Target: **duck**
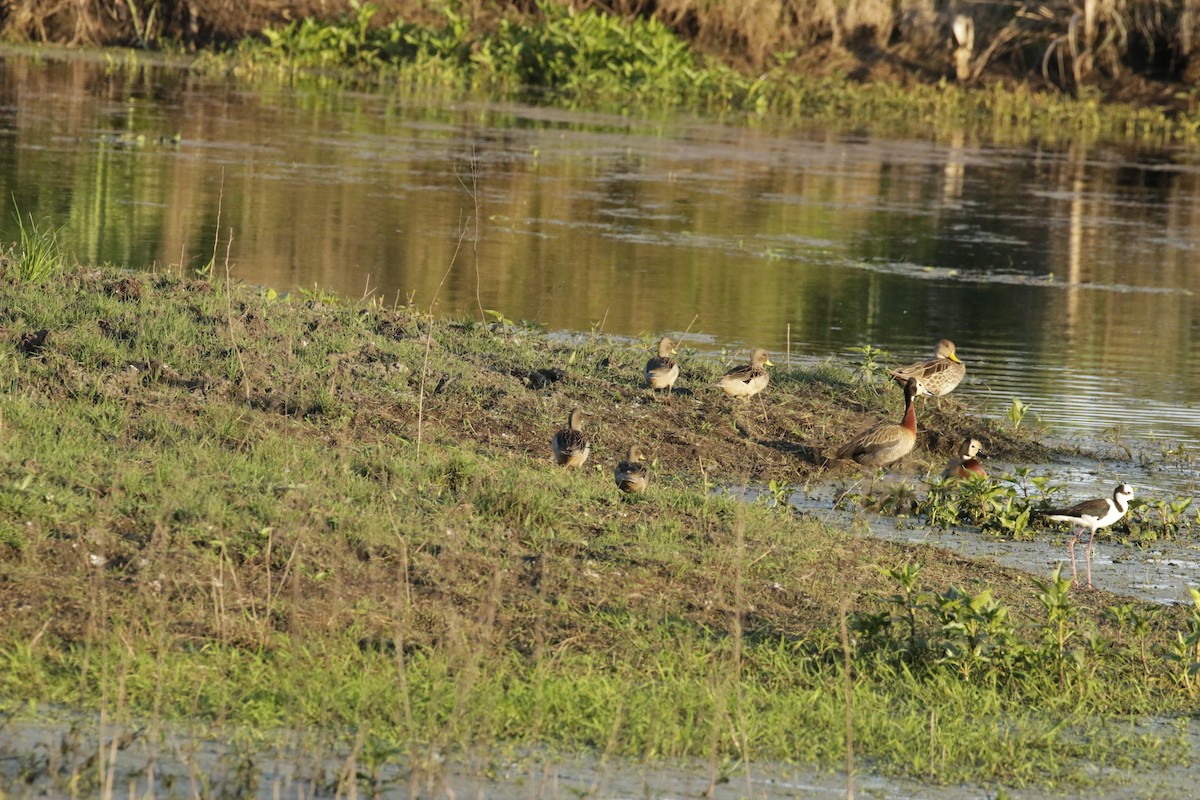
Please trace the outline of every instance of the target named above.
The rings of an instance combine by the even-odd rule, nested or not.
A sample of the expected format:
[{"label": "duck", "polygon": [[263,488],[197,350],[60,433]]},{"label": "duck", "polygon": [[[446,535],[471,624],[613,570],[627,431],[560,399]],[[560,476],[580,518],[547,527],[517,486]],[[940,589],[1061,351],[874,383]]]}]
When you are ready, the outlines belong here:
[{"label": "duck", "polygon": [[614,471],[614,477],[616,484],[621,491],[629,493],[643,493],[649,484],[650,472],[645,462],[645,456],[641,447],[637,445],[631,445],[628,449],[625,459],[618,463]]},{"label": "duck", "polygon": [[679,365],[670,357],[676,353],[676,344],[670,337],[663,337],[659,342],[656,356],[649,359],[645,365],[644,374],[645,381],[651,389],[664,389],[671,390],[680,373]]},{"label": "duck", "polygon": [[905,410],[899,424],[881,423],[860,433],[838,451],[835,457],[840,460],[849,460],[865,466],[881,467],[893,463],[911,452],[915,446],[917,430],[914,399],[922,390],[920,382],[911,376],[904,385]]},{"label": "duck", "polygon": [[922,388],[922,394],[938,397],[944,396],[954,390],[964,377],[966,368],[962,361],[957,357],[954,343],[948,339],[940,339],[935,346],[932,358],[912,363],[888,372],[902,387],[909,378],[917,378]]},{"label": "duck", "polygon": [[760,392],[768,385],[770,377],[764,367],[769,366],[775,366],[769,359],[767,351],[762,348],[755,348],[751,354],[750,364],[735,367],[727,372],[718,380],[717,385],[728,395],[732,397],[744,397],[748,398]]},{"label": "duck", "polygon": [[1079,526],[1079,530],[1075,532],[1069,542],[1068,547],[1072,568],[1072,585],[1078,585],[1077,571],[1074,550],[1076,544],[1087,530],[1088,532],[1087,545],[1085,556],[1086,566],[1086,587],[1092,588],[1090,560],[1095,534],[1098,529],[1111,526],[1125,516],[1129,509],[1129,502],[1134,496],[1134,491],[1128,483],[1121,483],[1115,488],[1111,497],[1086,500],[1066,508],[1045,510],[1042,514],[1046,519],[1069,523],[1073,526]]},{"label": "duck", "polygon": [[569,468],[579,468],[585,463],[590,453],[590,441],[581,428],[581,421],[584,412],[577,406],[570,410],[566,427],[557,431],[551,439],[551,445],[556,463]]},{"label": "duck", "polygon": [[977,456],[982,454],[982,446],[978,439],[968,437],[960,444],[956,456],[949,461],[942,475],[943,480],[962,479],[973,477],[986,478],[986,472]]}]

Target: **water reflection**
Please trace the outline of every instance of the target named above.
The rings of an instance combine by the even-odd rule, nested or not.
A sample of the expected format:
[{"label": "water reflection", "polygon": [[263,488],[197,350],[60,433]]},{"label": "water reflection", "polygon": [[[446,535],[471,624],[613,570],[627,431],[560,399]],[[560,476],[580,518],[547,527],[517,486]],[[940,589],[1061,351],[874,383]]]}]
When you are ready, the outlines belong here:
[{"label": "water reflection", "polygon": [[[731,126],[694,118],[640,119],[402,94],[248,88],[163,67],[110,68],[83,60],[48,62],[10,55],[0,71],[0,187],[22,211],[59,225],[78,259],[161,269],[194,268],[214,257],[241,279],[282,288],[317,285],[355,297],[367,293],[460,314],[492,308],[557,329],[590,329],[635,336],[693,328],[704,341],[844,359],[855,345],[875,344],[901,363],[927,353],[937,338],[950,336],[971,368],[964,391],[998,414],[1017,396],[1045,420],[1094,433],[1120,426],[1129,434],[1200,445],[1194,400],[1200,387],[1198,284],[1200,233],[1200,164],[1194,154],[1134,152],[1112,146],[1058,149],[979,142],[957,133],[945,142],[893,141],[759,125]],[[0,213],[0,235],[15,239],[15,220]]]}]

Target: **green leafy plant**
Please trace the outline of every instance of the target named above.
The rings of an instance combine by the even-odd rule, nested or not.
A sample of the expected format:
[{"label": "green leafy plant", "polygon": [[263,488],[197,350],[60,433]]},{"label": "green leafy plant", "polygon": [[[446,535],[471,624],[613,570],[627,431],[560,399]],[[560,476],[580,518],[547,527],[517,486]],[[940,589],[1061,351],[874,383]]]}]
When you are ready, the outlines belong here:
[{"label": "green leafy plant", "polygon": [[[1151,672],[1149,657],[1149,640],[1152,633],[1152,626],[1162,613],[1162,608],[1139,609],[1133,602],[1107,608],[1106,615],[1117,627],[1117,644],[1126,648],[1127,652],[1139,662],[1143,676],[1149,676]],[[1134,640],[1127,643],[1124,638],[1128,633]]]},{"label": "green leafy plant", "polygon": [[767,491],[761,496],[766,497],[770,506],[775,508],[790,509],[790,499],[795,489],[792,485],[782,480],[771,479],[768,484]]},{"label": "green leafy plant", "polygon": [[1066,646],[1068,641],[1076,635],[1074,623],[1078,609],[1071,596],[1072,581],[1062,574],[1061,563],[1054,570],[1049,581],[1034,580],[1039,590],[1038,599],[1047,613],[1047,625],[1042,633],[1051,659],[1058,666],[1060,682],[1065,681]]},{"label": "green leafy plant", "polygon": [[1019,399],[1014,397],[1007,413],[1007,417],[1012,424],[1014,429],[1018,429],[1029,411],[1030,407]]},{"label": "green leafy plant", "polygon": [[290,23],[282,29],[267,29],[263,31],[268,51],[278,57],[286,58],[306,67],[332,67],[342,65],[367,66],[379,63],[382,44],[388,40],[374,32],[370,24],[378,9],[373,4],[350,0],[351,13],[338,22],[330,24],[309,15]]},{"label": "green leafy plant", "polygon": [[924,499],[918,502],[918,513],[924,514],[928,524],[934,527],[945,529],[959,524],[962,518],[961,513],[959,488],[957,481],[947,481],[939,478],[932,482]]},{"label": "green leafy plant", "polygon": [[484,313],[493,319],[488,325],[490,331],[507,334],[516,331],[519,326],[512,320],[506,316],[500,311],[493,309],[485,309]]},{"label": "green leafy plant", "polygon": [[852,350],[859,356],[851,362],[855,369],[856,376],[868,383],[873,383],[877,375],[884,370],[882,362],[886,361],[889,357],[888,351],[874,346],[868,343]]},{"label": "green leafy plant", "polygon": [[1131,502],[1130,513],[1124,523],[1134,541],[1151,541],[1161,539],[1172,539],[1187,536],[1194,527],[1195,516],[1187,513],[1193,502],[1193,497],[1174,500],[1166,500],[1155,498],[1136,498]]},{"label": "green leafy plant", "polygon": [[1000,506],[985,520],[983,525],[984,529],[989,529],[997,531],[1004,536],[1015,540],[1028,537],[1030,530],[1030,517],[1032,509],[1026,500],[1016,497],[1011,494],[1006,494]]},{"label": "green leafy plant", "polygon": [[338,295],[315,284],[311,287],[298,287],[295,292],[305,301],[309,303],[327,305],[336,304],[339,300]]},{"label": "green leafy plant", "polygon": [[1179,681],[1193,697],[1197,695],[1197,686],[1196,679],[1200,671],[1200,590],[1189,586],[1188,590],[1192,599],[1193,605],[1190,616],[1185,620],[1185,630],[1177,632],[1176,639],[1170,643],[1166,654],[1167,660],[1175,665],[1175,672]]},{"label": "green leafy plant", "polygon": [[1015,632],[1009,620],[1007,607],[992,597],[991,590],[987,588],[975,595],[953,586],[943,594],[933,596],[929,605],[940,625],[940,632],[944,640],[939,662],[953,665],[964,680],[970,680],[979,670],[1000,667],[1010,663],[1017,651],[1014,647]]},{"label": "green leafy plant", "polygon": [[922,568],[920,564],[913,562],[900,567],[883,569],[884,574],[894,582],[897,591],[885,600],[899,610],[907,623],[908,631],[907,653],[912,657],[924,651],[924,643],[918,638],[917,612],[932,601],[934,595],[920,588],[918,581]]},{"label": "green leafy plant", "polygon": [[1028,467],[1014,467],[1012,474],[1005,476],[1005,480],[1014,484],[1020,488],[1021,496],[1029,499],[1035,492],[1041,503],[1050,503],[1052,497],[1062,491],[1062,487],[1053,484],[1050,476],[1036,476],[1032,474],[1032,469]]},{"label": "green leafy plant", "polygon": [[1001,484],[977,476],[955,481],[936,480],[930,484],[926,496],[916,504],[917,513],[924,514],[930,525],[944,528],[963,523],[976,524],[986,531],[992,531],[1008,538],[1020,538],[1028,534],[1031,505],[1012,483]]}]

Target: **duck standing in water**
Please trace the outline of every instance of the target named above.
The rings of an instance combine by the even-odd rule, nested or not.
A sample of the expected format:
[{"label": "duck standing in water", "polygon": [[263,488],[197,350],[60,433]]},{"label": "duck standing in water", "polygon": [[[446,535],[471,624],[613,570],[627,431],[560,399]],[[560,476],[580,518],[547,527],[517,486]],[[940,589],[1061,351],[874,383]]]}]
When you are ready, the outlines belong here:
[{"label": "duck standing in water", "polygon": [[977,456],[982,454],[982,446],[979,440],[969,437],[961,443],[955,457],[949,461],[942,475],[943,480],[960,479],[965,479],[975,476],[982,478],[987,478],[986,472]]},{"label": "duck standing in water", "polygon": [[1087,500],[1066,508],[1048,510],[1042,513],[1047,519],[1070,523],[1074,526],[1079,526],[1079,530],[1071,538],[1068,547],[1072,565],[1072,583],[1077,585],[1077,575],[1074,549],[1084,532],[1089,531],[1085,556],[1086,564],[1086,587],[1091,588],[1090,558],[1096,531],[1100,528],[1111,526],[1125,515],[1129,508],[1129,502],[1135,493],[1129,484],[1123,483],[1115,488],[1112,497]]},{"label": "duck standing in water", "polygon": [[937,397],[943,396],[953,391],[965,376],[966,366],[957,358],[955,344],[947,339],[942,339],[936,345],[931,359],[920,361],[888,372],[902,387],[909,378],[916,378],[921,386],[921,393]]},{"label": "duck standing in water", "polygon": [[587,437],[581,430],[582,410],[576,406],[569,413],[566,427],[557,431],[551,439],[551,445],[556,463],[569,468],[579,468],[584,464],[590,453],[590,443]]},{"label": "duck standing in water", "polygon": [[915,378],[909,378],[905,384],[904,391],[905,409],[900,424],[881,423],[860,433],[837,452],[836,459],[849,460],[867,466],[881,467],[890,464],[910,453],[915,446],[917,433],[914,399],[921,391],[921,383]]},{"label": "duck standing in water", "polygon": [[641,447],[637,445],[632,445],[628,449],[625,459],[618,463],[614,471],[614,477],[616,484],[623,492],[632,493],[641,493],[645,491],[649,483],[650,473],[645,461],[645,456]]},{"label": "duck standing in water", "polygon": [[672,357],[676,352],[676,344],[668,337],[663,337],[658,344],[657,356],[650,358],[645,365],[644,378],[649,387],[654,390],[663,389],[671,390],[680,373],[679,367]]},{"label": "duck standing in water", "polygon": [[750,364],[738,366],[728,371],[718,380],[717,384],[728,396],[749,398],[765,389],[770,379],[769,375],[764,367],[774,365],[769,359],[767,351],[761,348],[756,348],[751,355]]}]

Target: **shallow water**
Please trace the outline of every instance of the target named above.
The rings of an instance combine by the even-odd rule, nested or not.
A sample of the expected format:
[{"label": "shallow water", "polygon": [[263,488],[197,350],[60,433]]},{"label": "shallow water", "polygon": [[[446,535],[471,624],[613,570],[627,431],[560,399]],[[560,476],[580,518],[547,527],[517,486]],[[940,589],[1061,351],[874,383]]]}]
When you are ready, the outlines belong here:
[{"label": "shallow water", "polygon": [[[853,530],[868,531],[874,537],[910,543],[931,545],[976,559],[1022,570],[1045,580],[1061,565],[1063,575],[1070,576],[1071,562],[1067,545],[1070,535],[1060,528],[1038,534],[1036,539],[1015,541],[996,537],[969,526],[941,530],[903,520],[830,509],[830,498],[795,500],[804,513],[812,513]],[[1120,543],[1100,532],[1092,546],[1092,582],[1096,588],[1133,598],[1161,604],[1193,604],[1188,587],[1195,587],[1200,573],[1200,543],[1186,540],[1157,542],[1144,547]],[[1079,583],[1083,585],[1085,574],[1084,544],[1075,547]]]},{"label": "shallow water", "polygon": [[[760,120],[730,124],[677,114],[646,119],[408,93],[255,88],[144,63],[130,67],[77,58],[65,62],[11,54],[0,62],[0,186],[24,213],[56,227],[78,259],[160,269],[196,268],[216,256],[217,271],[286,291],[306,286],[479,316],[486,309],[560,330],[602,330],[633,338],[687,330],[690,346],[719,350],[763,346],[785,358],[855,360],[867,344],[887,350],[881,361],[894,365],[925,356],[939,337],[954,338],[970,372],[959,395],[986,414],[1003,416],[1016,396],[1062,435],[1142,441],[1167,450],[1200,446],[1200,257],[1200,158],[1195,153],[1113,146],[1007,144],[953,135],[939,141],[901,141],[776,125]],[[13,214],[0,214],[0,235],[16,238]]]},{"label": "shallow water", "polygon": [[[296,744],[237,746],[211,735],[112,724],[93,717],[74,716],[69,722],[48,718],[38,721],[8,721],[0,726],[0,786],[10,798],[89,796],[308,798],[369,796],[381,798],[492,798],[502,800],[597,798],[712,798],[716,800],[846,797],[851,784],[856,796],[881,800],[985,800],[999,796],[996,786],[928,784],[876,774],[868,765],[859,765],[851,782],[844,772],[823,772],[800,766],[771,763],[741,764],[726,768],[698,761],[675,765],[634,763],[587,754],[524,753],[513,755],[446,756],[435,752],[421,763],[391,757],[376,768],[350,751]],[[1179,766],[1133,772],[1094,768],[1086,795],[1095,800],[1131,800],[1193,797],[1195,787],[1194,770]],[[1004,788],[1004,796],[1020,800],[1064,797],[1061,791]],[[1130,724],[1132,728],[1172,739],[1179,735],[1166,720]],[[1200,758],[1200,724],[1192,720],[1183,733],[1193,762]],[[283,740],[303,738],[282,732]]]}]

